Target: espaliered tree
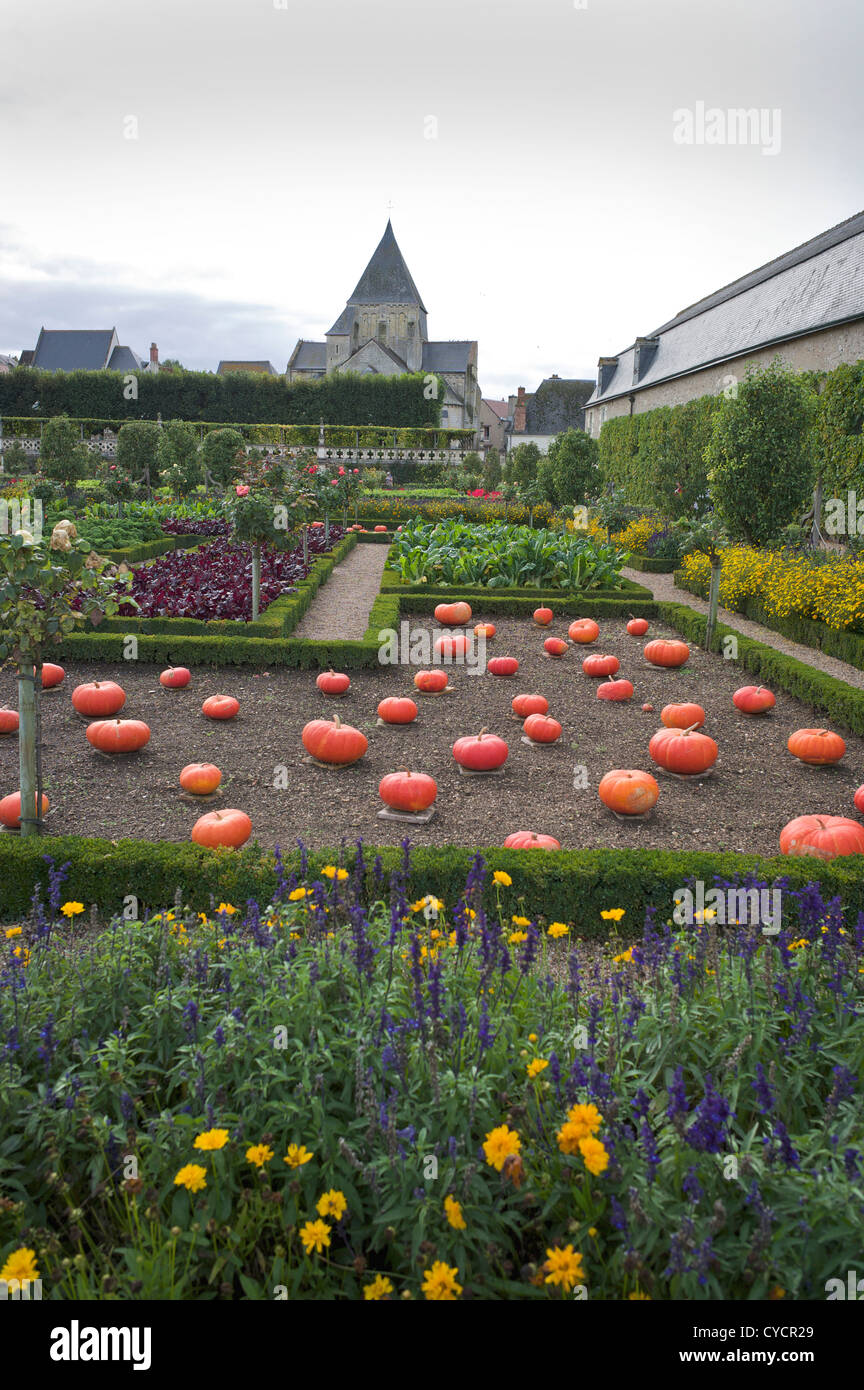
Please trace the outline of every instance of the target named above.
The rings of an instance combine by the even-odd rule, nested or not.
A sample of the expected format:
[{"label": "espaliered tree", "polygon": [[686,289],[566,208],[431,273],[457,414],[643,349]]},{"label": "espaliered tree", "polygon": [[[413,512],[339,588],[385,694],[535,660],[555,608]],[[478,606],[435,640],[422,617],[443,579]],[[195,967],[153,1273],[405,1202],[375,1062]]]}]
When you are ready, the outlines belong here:
[{"label": "espaliered tree", "polygon": [[681,518],[675,523],[676,529],[682,533],[683,553],[701,552],[707,555],[710,565],[710,579],[708,599],[709,606],[706,625],[705,649],[710,652],[717,619],[723,550],[729,545],[729,535],[723,522],[717,513],[710,513],[699,520]]},{"label": "espaliered tree", "polygon": [[57,643],[90,620],[94,624],[118,612],[113,566],[110,585],[104,562],[78,534],[72,522],[60,521],[47,542],[24,529],[0,540],[0,663],[12,662],[17,666],[19,695],[19,761],[22,837],[39,833],[42,826],[41,750],[39,710],[43,661]]},{"label": "espaliered tree", "polygon": [[257,621],[260,613],[261,563],[262,547],[266,546],[278,549],[287,549],[293,536],[290,526],[279,525],[287,506],[274,502],[273,496],[262,492],[253,492],[249,485],[239,484],[226,496],[224,511],[231,525],[233,538],[236,543],[250,545],[252,553],[252,621]]}]

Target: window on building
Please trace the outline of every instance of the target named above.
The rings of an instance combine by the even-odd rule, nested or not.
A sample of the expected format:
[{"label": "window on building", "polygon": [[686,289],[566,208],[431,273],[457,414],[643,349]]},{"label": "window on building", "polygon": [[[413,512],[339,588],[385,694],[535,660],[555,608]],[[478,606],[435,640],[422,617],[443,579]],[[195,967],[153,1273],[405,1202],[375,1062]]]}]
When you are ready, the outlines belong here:
[{"label": "window on building", "polygon": [[488,440],[490,436],[490,428],[488,425],[484,425],[483,428],[484,440]]},{"label": "window on building", "polygon": [[382,344],[386,342],[386,338],[387,326],[386,321],[379,321],[378,328],[378,339]]},{"label": "window on building", "polygon": [[415,331],[415,322],[409,319],[407,327],[408,336],[413,338]]},{"label": "window on building", "polygon": [[447,407],[442,408],[441,415],[441,420],[442,424],[446,424],[449,419],[449,413]]},{"label": "window on building", "polygon": [[353,326],[353,335],[355,343],[359,340],[359,324],[356,320]]}]

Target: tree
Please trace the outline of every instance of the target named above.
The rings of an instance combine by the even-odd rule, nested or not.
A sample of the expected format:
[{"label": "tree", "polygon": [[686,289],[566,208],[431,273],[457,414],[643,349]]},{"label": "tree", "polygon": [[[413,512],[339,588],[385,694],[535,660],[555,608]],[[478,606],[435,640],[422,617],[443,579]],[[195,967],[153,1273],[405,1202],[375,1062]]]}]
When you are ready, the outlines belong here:
[{"label": "tree", "polygon": [[519,486],[526,486],[536,480],[541,453],[535,442],[523,442],[511,453],[510,466],[508,472],[508,480]]},{"label": "tree", "polygon": [[725,399],[716,415],[706,455],[709,482],[714,503],[733,540],[740,539],[757,546],[775,542],[783,529],[806,509],[812,489],[813,462],[810,435],[813,396],[807,384],[776,360],[768,366],[750,366],[736,393]]},{"label": "tree", "polygon": [[495,491],[499,489],[502,479],[502,469],[498,450],[493,448],[487,451],[483,465],[483,481],[486,491]]},{"label": "tree", "polygon": [[541,458],[538,467],[538,481],[544,498],[555,506],[566,507],[585,502],[597,489],[599,482],[597,441],[582,431],[571,428],[557,436],[550,446],[547,455]]},{"label": "tree", "polygon": [[11,660],[17,665],[19,693],[19,783],[21,799],[21,835],[26,836],[40,832],[42,805],[39,708],[42,663],[48,649],[89,619],[95,624],[103,617],[117,614],[116,580],[109,581],[104,572],[105,566],[86,541],[79,538],[73,522],[58,522],[48,543],[23,528],[8,538],[0,534],[0,662]]},{"label": "tree", "polygon": [[206,434],[201,449],[201,458],[205,471],[205,480],[208,475],[216,483],[224,487],[229,485],[237,474],[242,462],[244,447],[243,437],[238,431],[226,428],[212,431]]},{"label": "tree", "polygon": [[15,439],[3,450],[3,466],[8,473],[15,474],[22,472],[28,467],[28,456],[24,447],[19,440]]},{"label": "tree", "polygon": [[198,436],[195,426],[188,421],[172,420],[163,426],[159,433],[157,449],[157,468],[162,479],[178,497],[191,491],[200,482],[201,472],[198,460]]},{"label": "tree", "polygon": [[153,482],[158,480],[157,454],[160,434],[159,426],[154,421],[133,421],[122,425],[117,436],[116,461],[119,470],[133,483],[143,482],[151,492]]},{"label": "tree", "polygon": [[79,427],[65,415],[53,416],[44,422],[40,450],[41,467],[46,476],[68,486],[84,476],[90,455],[80,439]]}]

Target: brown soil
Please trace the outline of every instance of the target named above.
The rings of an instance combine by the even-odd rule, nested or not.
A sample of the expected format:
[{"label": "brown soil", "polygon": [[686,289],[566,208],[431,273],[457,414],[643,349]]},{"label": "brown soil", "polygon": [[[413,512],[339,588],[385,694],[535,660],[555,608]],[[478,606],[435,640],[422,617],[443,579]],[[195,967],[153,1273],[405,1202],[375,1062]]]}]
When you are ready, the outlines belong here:
[{"label": "brown soil", "polygon": [[[311,846],[336,845],[341,838],[395,845],[407,832],[417,844],[499,845],[515,829],[552,833],[566,847],[653,847],[777,853],[779,831],[790,818],[808,812],[855,816],[851,794],[864,779],[864,742],[846,734],[847,754],[837,769],[805,768],[785,750],[792,730],[825,723],[810,708],[777,691],[777,708],[765,718],[740,715],[731,704],[732,691],[752,678],[733,664],[694,648],[687,670],[661,671],[644,664],[643,643],[607,622],[593,648],[571,648],[561,661],[543,657],[544,632],[522,620],[501,619],[489,653],[517,655],[522,666],[513,680],[452,670],[453,695],[418,698],[419,720],[406,728],[377,727],[376,706],[386,694],[413,694],[412,669],[387,667],[354,674],[348,696],[330,701],[317,692],[314,672],[197,668],[186,691],[162,691],[156,668],[128,664],[68,665],[64,687],[43,697],[44,762],[50,833],[185,841],[198,814],[221,804],[247,810],[260,845],[290,847],[299,837]],[[679,782],[657,772],[662,796],[651,820],[621,823],[600,804],[595,788],[610,767],[653,768],[646,749],[664,703],[695,699],[708,710],[706,730],[721,746],[715,774],[700,782]],[[71,708],[70,691],[77,683],[97,678],[119,680],[128,696],[122,715],[145,719],[153,729],[151,742],[141,753],[111,758],[93,751],[84,736],[86,724]],[[378,820],[378,783],[384,774],[402,766],[433,774],[438,783],[437,815],[427,827]],[[370,748],[360,764],[336,772],[308,764],[299,735],[307,719],[336,713],[366,733]],[[506,738],[511,752],[503,778],[462,778],[450,752],[455,739],[485,726]],[[558,744],[538,749],[521,743],[522,725],[510,717],[515,693],[538,690],[546,695],[565,732]],[[597,682],[583,675],[580,661],[586,650],[616,653],[637,690],[633,702],[613,704],[596,699]],[[223,785],[214,803],[192,804],[181,795],[177,776],[186,762],[213,761],[223,770]],[[203,698],[215,692],[234,693],[242,706],[236,721],[210,722],[199,713]],[[17,789],[17,738],[0,737],[0,796]],[[17,703],[14,677],[0,673],[0,703]],[[574,766],[587,768],[587,789],[574,789]],[[273,787],[277,765],[287,767],[288,790]],[[655,705],[654,714],[640,710],[645,700]],[[664,635],[663,625],[653,624],[650,635]]]}]

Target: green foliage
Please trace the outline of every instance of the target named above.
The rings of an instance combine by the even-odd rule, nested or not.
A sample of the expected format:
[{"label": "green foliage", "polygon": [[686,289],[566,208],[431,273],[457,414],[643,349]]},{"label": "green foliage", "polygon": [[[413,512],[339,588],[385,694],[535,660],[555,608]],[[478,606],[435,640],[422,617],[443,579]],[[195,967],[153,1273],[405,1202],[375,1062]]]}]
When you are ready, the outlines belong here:
[{"label": "green foliage", "polygon": [[546,456],[541,457],[538,466],[537,479],[546,500],[558,507],[569,508],[576,504],[583,504],[596,493],[599,481],[597,441],[582,430],[569,429],[553,439]]},{"label": "green foliage", "polygon": [[704,453],[711,436],[712,421],[720,403],[718,397],[706,396],[676,407],[663,407],[633,415],[617,416],[603,425],[598,441],[598,462],[604,487],[615,489],[625,503],[638,507],[659,508],[666,517],[691,515],[707,506],[708,482]]},{"label": "green foliage", "polygon": [[208,475],[219,485],[226,487],[239,475],[242,464],[244,443],[242,435],[236,430],[226,428],[212,431],[205,436],[201,449],[201,459]]},{"label": "green foliage", "polygon": [[22,444],[17,439],[13,439],[11,443],[4,444],[2,453],[4,468],[7,474],[16,474],[26,470],[30,461],[27,452]]},{"label": "green foliage", "polygon": [[499,489],[502,479],[502,468],[498,450],[493,448],[487,451],[484,458],[482,472],[483,486],[486,491],[495,491]]},{"label": "green foliage", "polygon": [[162,481],[178,496],[187,495],[201,480],[201,470],[198,460],[199,443],[197,430],[193,424],[182,420],[172,420],[162,426],[157,447],[157,466]]},{"label": "green foliage", "polygon": [[390,564],[404,582],[414,584],[424,580],[430,585],[475,585],[492,589],[519,586],[530,588],[550,587],[571,590],[613,589],[619,585],[621,567],[626,561],[626,553],[613,545],[599,546],[586,537],[503,524],[483,526],[450,520],[432,525],[418,521],[408,525],[395,539]]},{"label": "green foliage", "polygon": [[520,443],[508,456],[507,481],[519,486],[526,486],[536,481],[538,467],[541,457],[541,453],[537,444],[532,441]]},{"label": "green foliage", "polygon": [[827,374],[816,406],[814,428],[815,471],[821,474],[827,495],[839,495],[849,490],[856,490],[860,496],[864,495],[864,360],[853,364],[842,364]]},{"label": "green foliage", "polygon": [[118,469],[133,484],[145,479],[154,485],[158,480],[157,457],[160,431],[158,425],[151,421],[142,420],[125,423],[118,433],[115,459]]},{"label": "green foliage", "polygon": [[770,542],[807,507],[813,484],[813,463],[809,434],[813,410],[812,394],[806,383],[776,360],[771,365],[749,368],[736,393],[724,399],[715,419],[706,457],[713,500],[732,537],[760,546]]},{"label": "green foliage", "polygon": [[84,476],[89,462],[89,455],[80,438],[79,427],[63,414],[47,420],[43,425],[40,452],[41,467],[47,478],[70,485]]}]

